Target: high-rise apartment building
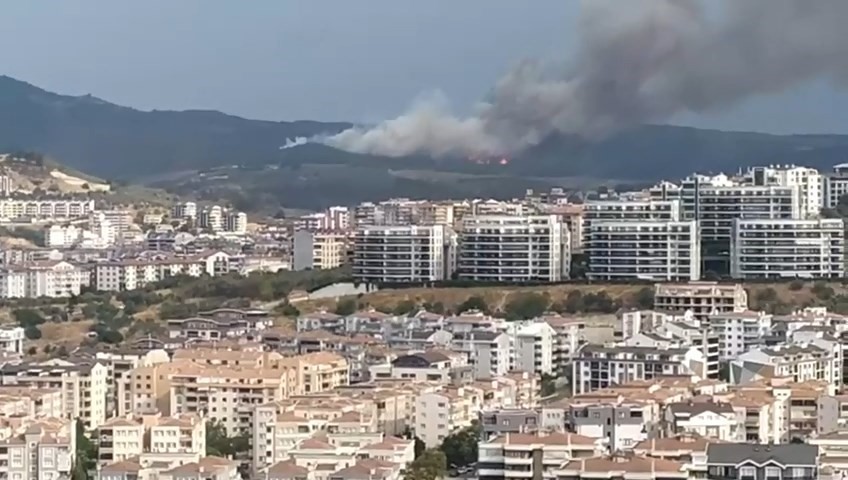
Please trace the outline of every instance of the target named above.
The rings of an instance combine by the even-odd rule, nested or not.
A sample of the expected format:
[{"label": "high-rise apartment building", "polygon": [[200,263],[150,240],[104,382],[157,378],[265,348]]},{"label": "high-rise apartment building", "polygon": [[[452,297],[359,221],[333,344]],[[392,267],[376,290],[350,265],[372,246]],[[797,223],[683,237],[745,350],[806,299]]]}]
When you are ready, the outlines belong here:
[{"label": "high-rise apartment building", "polygon": [[584,248],[588,258],[588,268],[587,277],[592,280],[613,281],[632,279],[663,281],[691,281],[700,279],[701,265],[698,222],[692,221],[613,221],[595,222],[591,227]]},{"label": "high-rise apartment building", "polygon": [[571,257],[569,231],[556,215],[534,215],[522,216],[500,215],[471,215],[463,218],[459,241],[457,260],[458,275],[460,279],[477,281],[522,283],[527,282],[554,282],[569,278]]},{"label": "high-rise apartment building", "polygon": [[731,274],[732,278],[753,279],[786,278],[842,278],[845,273],[845,244],[843,219],[779,220],[737,219],[734,225],[730,248],[731,260]]},{"label": "high-rise apartment building", "polygon": [[375,226],[358,228],[353,237],[353,275],[357,280],[369,283],[405,283],[430,282],[449,279],[454,270],[454,236],[451,228],[444,225],[432,225],[420,226],[411,225],[407,226]]}]

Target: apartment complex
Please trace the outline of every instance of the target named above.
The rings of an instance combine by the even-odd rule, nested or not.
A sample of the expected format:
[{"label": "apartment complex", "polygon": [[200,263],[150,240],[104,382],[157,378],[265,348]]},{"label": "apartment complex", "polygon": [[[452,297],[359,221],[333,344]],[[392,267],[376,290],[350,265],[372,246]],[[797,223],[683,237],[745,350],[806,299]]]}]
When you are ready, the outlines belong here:
[{"label": "apartment complex", "polygon": [[472,215],[463,218],[460,232],[457,259],[458,275],[460,279],[477,281],[513,283],[538,282],[554,282],[569,278],[571,257],[569,231],[556,215],[516,216],[494,215]]},{"label": "apartment complex", "polygon": [[323,230],[317,231],[300,230],[294,233],[292,240],[292,269],[297,271],[306,270],[336,269],[347,262],[350,242],[348,233],[344,231]]},{"label": "apartment complex", "polygon": [[744,311],[748,306],[748,298],[747,293],[741,284],[720,284],[716,282],[707,282],[699,281],[682,284],[656,284],[654,291],[654,309],[667,312],[682,314],[688,311],[692,313],[694,319],[704,321],[711,315]]},{"label": "apartment complex", "polygon": [[157,461],[162,461],[165,457],[169,462],[188,463],[197,461],[206,454],[206,424],[202,417],[195,415],[186,415],[178,417],[164,417],[159,414],[137,416],[113,417],[97,428],[98,450],[98,462],[102,465],[134,459]]},{"label": "apartment complex", "polygon": [[37,389],[58,389],[61,393],[64,414],[71,419],[80,419],[87,429],[94,429],[104,423],[107,417],[107,399],[109,395],[109,372],[106,366],[94,360],[72,360],[54,359],[42,362],[27,361],[17,364],[8,363],[0,367],[0,384]]},{"label": "apartment complex", "polygon": [[62,261],[44,261],[42,262],[32,262],[22,265],[6,266],[0,270],[0,298],[30,298],[49,297],[53,298],[79,295],[83,286],[88,286],[90,282],[90,275],[88,271],[68,262]]},{"label": "apartment complex", "polygon": [[182,275],[197,277],[202,275],[217,276],[236,271],[240,268],[240,257],[220,251],[189,256],[164,255],[149,259],[138,259],[100,262],[94,265],[94,285],[98,291],[121,291],[139,289],[145,286],[170,277]]},{"label": "apartment complex", "polygon": [[599,281],[616,281],[637,279],[661,281],[690,281],[699,279],[701,270],[699,225],[696,221],[677,222],[635,221],[611,222],[605,221],[593,223],[586,235],[584,249],[588,257],[588,279]]},{"label": "apartment complex", "polygon": [[429,282],[450,279],[455,267],[455,254],[454,235],[452,229],[445,225],[430,225],[424,226],[407,225],[403,226],[369,226],[357,228],[353,240],[352,270],[354,277],[360,281],[380,284]]},{"label": "apartment complex", "polygon": [[731,276],[735,278],[750,279],[795,278],[839,278],[845,275],[845,249],[844,226],[842,219],[819,219],[803,220],[799,219],[765,220],[737,219],[734,224],[730,249]]},{"label": "apartment complex", "polygon": [[0,198],[0,218],[11,219],[26,217],[45,219],[69,219],[86,216],[95,210],[94,200],[65,200],[45,199],[41,200],[33,199]]}]

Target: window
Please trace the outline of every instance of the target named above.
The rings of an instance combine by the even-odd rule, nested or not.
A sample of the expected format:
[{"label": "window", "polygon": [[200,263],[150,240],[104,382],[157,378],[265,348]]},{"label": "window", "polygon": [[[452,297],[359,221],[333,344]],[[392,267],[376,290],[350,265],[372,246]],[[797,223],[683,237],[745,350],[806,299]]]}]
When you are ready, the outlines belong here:
[{"label": "window", "polygon": [[739,472],[739,479],[742,480],[754,479],[756,476],[756,471],[755,467],[745,466],[747,467],[740,467]]},{"label": "window", "polygon": [[781,477],[781,469],[777,467],[767,466],[769,467],[765,467],[765,478],[768,480],[779,480]]}]

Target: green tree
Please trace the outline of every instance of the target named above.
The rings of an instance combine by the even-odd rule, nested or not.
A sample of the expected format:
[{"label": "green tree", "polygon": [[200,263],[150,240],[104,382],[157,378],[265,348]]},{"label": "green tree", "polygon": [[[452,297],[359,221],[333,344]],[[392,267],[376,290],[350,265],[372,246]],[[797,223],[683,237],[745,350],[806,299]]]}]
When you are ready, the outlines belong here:
[{"label": "green tree", "polygon": [[436,449],[427,449],[417,458],[407,466],[403,473],[403,480],[436,480],[444,477],[447,472],[447,462],[446,457],[442,450]]},{"label": "green tree", "polygon": [[351,298],[347,298],[339,301],[336,305],[335,310],[335,314],[345,316],[355,313],[357,309],[357,304],[355,300]]},{"label": "green tree", "polygon": [[477,310],[483,312],[488,311],[488,305],[482,297],[474,295],[469,297],[457,307],[457,312],[459,313],[472,310]]},{"label": "green tree", "polygon": [[439,314],[445,314],[445,309],[444,304],[438,301],[433,303],[427,302],[424,303],[423,308],[428,312]]},{"label": "green tree", "polygon": [[654,288],[650,287],[642,287],[634,296],[634,302],[638,308],[643,309],[649,309],[653,308],[654,304]]},{"label": "green tree", "polygon": [[81,420],[77,420],[75,428],[76,457],[76,461],[72,469],[72,480],[89,480],[89,473],[95,470],[98,457],[98,450],[96,445],[86,436],[84,425]]},{"label": "green tree", "polygon": [[548,309],[550,302],[548,295],[530,292],[511,296],[505,307],[506,320],[517,320],[533,318],[540,316]]},{"label": "green tree", "polygon": [[393,310],[393,314],[400,316],[409,314],[415,312],[417,309],[417,305],[414,301],[406,299],[402,301],[397,304]]},{"label": "green tree", "polygon": [[250,437],[248,433],[243,432],[233,437],[228,437],[226,430],[222,423],[214,421],[207,422],[206,437],[206,455],[211,455],[225,457],[234,457],[239,454],[250,451]]},{"label": "green tree", "polygon": [[460,430],[445,437],[440,449],[445,455],[447,464],[452,467],[463,467],[476,462],[478,458],[478,443],[480,439],[481,431],[481,426],[476,422],[471,426]]}]

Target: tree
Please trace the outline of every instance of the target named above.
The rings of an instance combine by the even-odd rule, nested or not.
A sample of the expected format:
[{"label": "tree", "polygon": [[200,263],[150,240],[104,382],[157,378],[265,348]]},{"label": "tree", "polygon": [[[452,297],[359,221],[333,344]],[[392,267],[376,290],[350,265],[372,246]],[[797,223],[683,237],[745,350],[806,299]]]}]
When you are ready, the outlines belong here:
[{"label": "tree", "polygon": [[421,456],[426,450],[426,444],[420,438],[416,436],[413,440],[414,440],[414,457],[417,458]]},{"label": "tree", "polygon": [[644,287],[635,294],[634,299],[635,304],[641,309],[649,309],[653,308],[654,304],[654,289],[651,287]]},{"label": "tree", "polygon": [[37,340],[42,337],[42,333],[38,327],[34,325],[29,326],[25,327],[24,331],[26,339],[33,340]]},{"label": "tree", "polygon": [[417,310],[417,305],[414,301],[406,299],[402,301],[397,304],[393,310],[393,314],[400,316],[409,314]]},{"label": "tree", "polygon": [[448,465],[452,467],[463,467],[476,462],[478,458],[478,443],[480,439],[481,429],[480,425],[475,422],[472,426],[464,428],[456,432],[445,437],[439,449],[444,453]]},{"label": "tree", "polygon": [[243,432],[233,437],[228,437],[226,430],[222,423],[215,420],[207,422],[206,435],[206,456],[211,455],[225,457],[234,457],[238,454],[250,451],[250,437],[248,433]]},{"label": "tree", "polygon": [[98,457],[98,451],[97,447],[85,434],[85,430],[84,425],[81,420],[77,420],[75,428],[76,460],[72,470],[72,480],[88,480],[90,472],[95,470]]},{"label": "tree", "polygon": [[438,301],[433,303],[427,302],[424,303],[423,308],[428,312],[439,314],[445,314],[445,309],[444,304]]},{"label": "tree", "polygon": [[477,310],[482,312],[486,312],[488,310],[488,306],[486,302],[482,297],[476,295],[469,297],[457,307],[457,312],[459,313],[472,310]]},{"label": "tree", "polygon": [[552,375],[548,374],[541,374],[541,396],[546,397],[552,395],[556,393],[556,377]]},{"label": "tree", "polygon": [[428,449],[412,462],[408,466],[403,473],[403,480],[436,480],[445,476],[447,472],[447,460],[445,454],[440,449]]},{"label": "tree", "polygon": [[338,315],[346,316],[355,313],[357,309],[357,304],[355,300],[350,298],[346,298],[348,299],[343,299],[336,304],[335,313]]},{"label": "tree", "polygon": [[816,295],[817,298],[821,300],[827,300],[831,298],[835,291],[824,282],[816,282],[811,289],[811,292]]},{"label": "tree", "polygon": [[550,304],[549,298],[547,295],[535,293],[523,293],[510,298],[505,307],[506,320],[516,320],[534,318],[543,314],[548,308]]}]

